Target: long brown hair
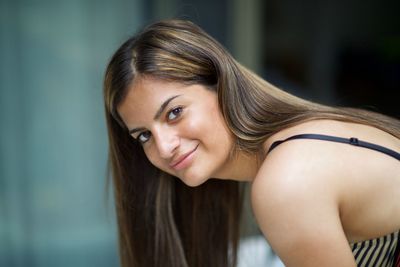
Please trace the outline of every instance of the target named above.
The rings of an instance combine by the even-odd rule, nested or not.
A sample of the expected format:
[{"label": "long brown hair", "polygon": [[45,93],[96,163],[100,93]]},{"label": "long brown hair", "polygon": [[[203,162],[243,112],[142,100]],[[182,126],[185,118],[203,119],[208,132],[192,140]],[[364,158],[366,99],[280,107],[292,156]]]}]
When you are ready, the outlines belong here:
[{"label": "long brown hair", "polygon": [[176,20],[168,20],[152,24],[135,36],[126,41],[114,54],[106,71],[104,85],[104,97],[109,140],[109,158],[114,188],[119,231],[120,255],[122,266],[160,266],[167,267],[234,266],[236,262],[236,254],[239,237],[239,226],[242,197],[241,189],[238,182],[212,179],[195,188],[187,187],[178,179],[155,168],[147,159],[141,146],[129,134],[117,112],[117,108],[126,95],[128,86],[139,76],[149,76],[168,81],[174,81],[190,84],[201,84],[216,91],[220,109],[230,130],[235,138],[236,144],[235,148],[251,153],[259,153],[263,142],[274,133],[286,128],[308,120],[325,118],[371,125],[400,138],[400,122],[389,117],[371,112],[356,109],[331,107],[304,100],[278,89],[238,63],[232,57],[221,45],[197,26],[188,21]]}]

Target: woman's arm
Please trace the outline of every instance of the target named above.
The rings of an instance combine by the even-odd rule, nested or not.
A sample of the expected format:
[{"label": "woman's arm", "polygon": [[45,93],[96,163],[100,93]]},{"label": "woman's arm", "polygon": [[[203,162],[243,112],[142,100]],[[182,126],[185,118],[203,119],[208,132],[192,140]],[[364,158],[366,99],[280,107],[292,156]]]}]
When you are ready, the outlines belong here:
[{"label": "woman's arm", "polygon": [[285,162],[280,162],[283,158],[276,155],[275,159],[265,162],[252,185],[252,203],[255,215],[261,229],[271,246],[287,267],[300,267],[304,266],[311,267],[330,267],[355,267],[356,264],[341,224],[339,208],[340,199],[337,185],[329,167],[324,164],[314,164],[310,158],[302,157],[296,157],[291,160],[286,157]]}]

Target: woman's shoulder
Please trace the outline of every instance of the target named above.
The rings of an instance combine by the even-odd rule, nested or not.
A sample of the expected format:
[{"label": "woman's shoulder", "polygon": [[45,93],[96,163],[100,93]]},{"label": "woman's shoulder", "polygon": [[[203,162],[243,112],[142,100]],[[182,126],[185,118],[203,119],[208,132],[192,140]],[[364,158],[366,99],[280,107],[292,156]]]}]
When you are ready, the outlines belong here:
[{"label": "woman's shoulder", "polygon": [[[306,216],[313,219],[313,211],[323,209],[332,213],[323,215],[329,217],[336,212],[341,213],[346,233],[350,236],[359,236],[366,237],[377,233],[371,231],[379,222],[372,226],[360,228],[359,223],[379,213],[381,203],[386,203],[387,208],[400,209],[390,196],[398,194],[395,188],[400,188],[400,166],[397,161],[382,153],[368,149],[327,141],[298,139],[282,143],[266,156],[252,185],[252,203],[257,217],[262,221],[277,214],[284,217],[290,217],[298,211],[310,210],[312,212]],[[369,126],[325,120],[311,122],[283,131],[266,142],[266,147],[270,146],[273,142],[285,139],[297,134],[321,134],[347,138],[354,137],[390,148],[396,151],[400,151],[400,140],[380,130]],[[351,215],[359,210],[368,210],[363,214],[359,214],[356,219]],[[304,218],[305,213],[301,212],[297,216]],[[387,212],[388,216],[380,216],[386,220],[391,212]],[[372,210],[372,206],[377,208]]]},{"label": "woman's shoulder", "polygon": [[[321,146],[320,142],[307,142],[307,140],[293,140],[281,144],[272,151],[266,155],[252,184],[251,194],[253,207],[257,210],[257,206],[262,207],[260,210],[264,213],[271,215],[276,212],[283,213],[289,209],[282,209],[282,207],[295,207],[305,204],[310,207],[323,199],[330,202],[329,205],[338,206],[341,189],[346,186],[342,184],[345,179],[337,179],[341,174],[339,167],[341,158],[340,156],[341,150],[329,144]],[[308,123],[281,133],[272,139],[274,142],[286,139],[294,135],[306,133],[310,133],[314,126],[309,123]],[[326,122],[319,121],[320,124],[325,124]],[[267,207],[270,203],[272,207]]]},{"label": "woman's shoulder", "polygon": [[[257,221],[262,231],[278,255],[290,266],[311,266],[307,259],[313,258],[317,262],[321,263],[329,259],[333,261],[339,254],[342,261],[339,265],[344,266],[353,260],[347,250],[342,249],[348,247],[347,242],[341,226],[339,215],[340,192],[342,187],[338,179],[334,179],[335,174],[330,156],[321,155],[321,147],[313,145],[306,145],[306,149],[300,142],[293,142],[292,144],[283,146],[272,153],[265,159],[257,175],[252,184],[251,195],[252,206]],[[333,242],[334,253],[322,249],[328,242]]]},{"label": "woman's shoulder", "polygon": [[[368,149],[356,147],[346,144],[323,140],[307,139],[300,138],[282,142],[266,155],[254,181],[257,188],[263,188],[264,184],[269,186],[273,185],[275,190],[281,188],[285,193],[292,187],[294,191],[307,185],[309,190],[313,188],[325,187],[339,195],[342,189],[352,187],[362,181],[366,183],[375,181],[383,178],[381,171],[383,167],[393,168],[398,163],[382,153]],[[361,140],[381,145],[396,151],[400,151],[400,140],[385,132],[370,126],[331,120],[315,120],[302,123],[279,132],[269,138],[265,143],[265,151],[268,151],[275,142],[285,140],[296,135],[307,134],[316,134],[334,137],[347,138],[355,137]],[[317,194],[322,191],[310,193]]]},{"label": "woman's shoulder", "polygon": [[299,142],[293,141],[283,143],[267,155],[263,161],[256,177],[253,182],[253,193],[257,194],[258,190],[260,194],[272,197],[276,194],[287,197],[286,199],[298,197],[305,197],[301,194],[313,195],[315,197],[319,194],[324,194],[326,197],[329,189],[329,195],[333,195],[337,191],[336,189],[340,186],[338,176],[341,172],[339,168],[341,157],[340,158],[341,149],[333,147],[322,146],[317,142],[305,142],[303,140]]},{"label": "woman's shoulder", "polygon": [[341,155],[344,148],[330,142],[322,142],[317,140],[303,139],[302,138],[281,142],[291,137],[306,134],[316,134],[333,135],[334,132],[339,133],[343,133],[344,126],[334,121],[326,120],[317,120],[303,123],[279,132],[268,139],[265,143],[265,150],[268,151],[274,143],[282,142],[266,155],[255,180],[256,181],[284,183],[288,186],[292,185],[296,188],[299,184],[323,181],[326,185],[329,177],[334,169],[337,175],[338,169],[338,165],[343,157]]}]

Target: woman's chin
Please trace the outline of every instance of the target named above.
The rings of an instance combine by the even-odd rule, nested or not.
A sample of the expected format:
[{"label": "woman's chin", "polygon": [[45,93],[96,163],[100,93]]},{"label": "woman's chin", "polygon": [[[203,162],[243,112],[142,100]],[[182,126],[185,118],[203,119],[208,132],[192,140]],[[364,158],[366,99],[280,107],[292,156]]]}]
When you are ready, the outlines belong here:
[{"label": "woman's chin", "polygon": [[191,187],[196,187],[201,185],[207,181],[209,179],[207,178],[195,175],[185,174],[181,176],[178,176],[180,180],[188,186]]}]

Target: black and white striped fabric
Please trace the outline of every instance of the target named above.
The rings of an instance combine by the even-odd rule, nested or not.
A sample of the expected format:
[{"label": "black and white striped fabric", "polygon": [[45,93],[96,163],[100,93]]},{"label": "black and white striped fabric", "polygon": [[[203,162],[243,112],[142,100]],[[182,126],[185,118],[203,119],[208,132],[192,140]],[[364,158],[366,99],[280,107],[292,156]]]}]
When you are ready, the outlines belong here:
[{"label": "black and white striped fabric", "polygon": [[350,245],[358,267],[367,267],[371,266],[382,267],[390,267],[394,266],[396,248],[399,242],[399,231],[389,234],[385,236],[379,238],[356,243],[351,243]]}]

